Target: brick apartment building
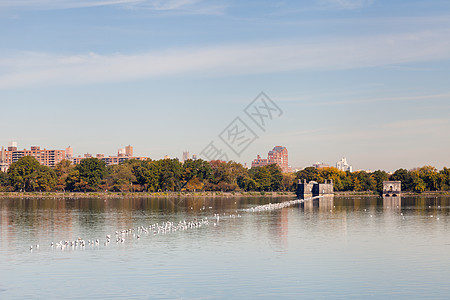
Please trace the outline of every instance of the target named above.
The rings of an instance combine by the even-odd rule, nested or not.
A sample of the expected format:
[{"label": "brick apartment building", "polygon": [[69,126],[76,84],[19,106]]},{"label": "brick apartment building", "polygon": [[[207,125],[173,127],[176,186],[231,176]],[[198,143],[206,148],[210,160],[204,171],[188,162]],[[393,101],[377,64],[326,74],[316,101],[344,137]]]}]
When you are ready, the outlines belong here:
[{"label": "brick apartment building", "polygon": [[21,150],[17,150],[17,142],[10,142],[7,149],[2,147],[0,155],[0,171],[6,172],[11,164],[18,161],[21,158],[25,156],[29,156],[33,157],[42,165],[50,167],[54,167],[61,161],[66,158],[65,150],[52,150],[42,149],[38,146],[32,146],[29,151],[28,149]]},{"label": "brick apartment building", "polygon": [[257,158],[252,161],[251,168],[256,167],[268,165],[272,164],[276,164],[281,168],[282,172],[290,172],[290,168],[288,164],[288,152],[286,148],[287,147],[279,146],[275,146],[272,150],[268,152],[268,155],[267,159],[261,158],[258,154]]}]

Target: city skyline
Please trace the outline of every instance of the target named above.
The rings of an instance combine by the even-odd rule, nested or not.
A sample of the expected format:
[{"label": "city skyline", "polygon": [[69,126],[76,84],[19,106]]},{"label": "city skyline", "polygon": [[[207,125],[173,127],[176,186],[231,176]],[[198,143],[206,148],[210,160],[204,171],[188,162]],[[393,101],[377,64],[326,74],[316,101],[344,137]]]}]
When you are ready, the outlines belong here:
[{"label": "city skyline", "polygon": [[[171,156],[166,154],[162,157],[152,157],[147,154],[136,156],[134,154],[134,147],[129,144],[123,148],[118,148],[115,154],[108,154],[96,152],[78,153],[74,154],[73,147],[69,146],[64,149],[55,149],[51,147],[43,147],[35,145],[21,148],[16,141],[9,141],[7,147],[0,145],[0,169],[5,173],[12,162],[25,155],[30,155],[36,158],[36,153],[43,152],[48,153],[55,152],[66,153],[58,160],[52,164],[44,163],[38,158],[41,164],[49,166],[54,166],[63,159],[67,159],[74,164],[79,164],[83,159],[90,158],[97,158],[104,161],[108,165],[112,165],[121,163],[128,159],[146,160],[149,159],[153,160],[168,159],[177,159],[181,162],[191,159],[191,160],[202,159],[208,161],[212,161],[202,157],[198,157],[197,154],[190,154],[189,150],[184,150],[181,156]],[[353,166],[347,163],[346,157],[343,157],[334,164],[328,164],[324,162],[312,162],[303,166],[292,167],[288,162],[288,152],[285,146],[274,146],[273,149],[268,151],[267,158],[263,158],[257,153],[255,158],[249,162],[239,162],[245,167],[250,168],[264,166],[275,163],[279,165],[283,172],[296,172],[309,167],[313,167],[318,169],[334,167],[342,171],[358,172],[363,171],[371,173],[376,170],[382,170],[392,174],[394,170],[386,170],[378,168],[372,169],[360,169],[362,168],[353,169]],[[14,160],[12,155],[13,151],[20,152]],[[410,170],[425,166],[425,165],[407,169]],[[10,152],[3,157],[8,150]],[[2,161],[7,164],[2,165]]]},{"label": "city skyline", "polygon": [[[180,157],[185,150],[198,154],[238,116],[255,132],[257,139],[238,155],[229,151],[229,159],[244,163],[278,144],[290,149],[290,166],[297,169],[321,161],[333,166],[341,157],[347,157],[355,169],[380,169],[388,171],[432,165],[439,169],[450,165],[447,154],[450,149],[450,90],[447,83],[450,73],[450,3],[439,1],[419,1],[333,0],[240,2],[236,1],[76,1],[10,0],[1,2],[0,90],[2,125],[0,144],[6,145],[11,139],[28,148],[35,145],[64,150],[69,144],[80,154],[91,152],[109,153],[119,145],[133,144],[137,156],[164,157]],[[246,119],[243,110],[263,90],[284,113],[262,130]]]}]

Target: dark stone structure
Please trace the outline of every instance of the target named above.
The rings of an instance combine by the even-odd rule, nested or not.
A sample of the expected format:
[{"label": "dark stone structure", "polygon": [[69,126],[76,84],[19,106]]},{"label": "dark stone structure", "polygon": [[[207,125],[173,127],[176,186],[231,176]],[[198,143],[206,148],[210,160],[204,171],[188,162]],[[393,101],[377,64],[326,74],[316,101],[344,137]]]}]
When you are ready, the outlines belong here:
[{"label": "dark stone structure", "polygon": [[401,196],[401,181],[383,181],[383,197],[394,197]]},{"label": "dark stone structure", "polygon": [[325,182],[320,184],[314,181],[310,181],[308,184],[305,179],[303,182],[299,180],[297,188],[297,197],[300,199],[305,199],[318,196],[333,195],[334,195],[334,191],[332,179],[328,182],[326,179]]}]

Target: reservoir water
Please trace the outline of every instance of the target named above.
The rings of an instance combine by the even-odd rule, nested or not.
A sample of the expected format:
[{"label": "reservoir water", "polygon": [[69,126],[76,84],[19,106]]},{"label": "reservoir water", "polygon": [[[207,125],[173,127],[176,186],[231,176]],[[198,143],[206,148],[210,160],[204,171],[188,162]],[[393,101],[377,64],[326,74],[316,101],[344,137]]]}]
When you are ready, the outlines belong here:
[{"label": "reservoir water", "polygon": [[[450,297],[450,197],[408,197],[384,200],[378,197],[338,197],[278,208],[274,206],[259,210],[251,209],[267,204],[295,200],[290,198],[224,198],[80,199],[0,199],[0,299],[53,299],[57,298],[84,299],[296,299],[340,298],[402,299],[444,299]],[[107,243],[107,235],[112,237]]]}]

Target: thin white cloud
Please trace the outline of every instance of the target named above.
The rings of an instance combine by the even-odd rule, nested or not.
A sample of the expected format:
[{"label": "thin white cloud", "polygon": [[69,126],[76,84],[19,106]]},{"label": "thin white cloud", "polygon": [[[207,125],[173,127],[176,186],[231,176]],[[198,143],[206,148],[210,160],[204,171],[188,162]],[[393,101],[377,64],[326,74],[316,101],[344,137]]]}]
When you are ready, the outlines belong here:
[{"label": "thin white cloud", "polygon": [[3,54],[0,60],[0,89],[37,85],[82,84],[125,81],[183,74],[209,76],[231,76],[245,74],[253,74],[294,71],[331,70],[372,67],[428,61],[445,60],[450,58],[450,44],[449,31],[441,32],[423,32],[411,34],[336,39],[325,41],[309,42],[275,41],[257,44],[251,44],[184,49],[175,49],[159,52],[151,52],[139,54],[121,54],[103,55],[92,53],[68,56],[37,53],[25,53],[10,56]]},{"label": "thin white cloud", "polygon": [[387,124],[386,123],[383,127],[388,129],[403,130],[405,129],[414,133],[416,133],[415,129],[425,128],[434,130],[439,129],[439,132],[441,132],[443,128],[448,127],[450,123],[450,119],[438,118],[432,119],[420,119],[404,120]]},{"label": "thin white cloud", "polygon": [[359,9],[373,4],[374,0],[318,0],[320,4],[321,4],[328,7],[334,7],[342,9],[346,9],[350,10],[355,9]]},{"label": "thin white cloud", "polygon": [[449,132],[450,126],[450,121],[446,119],[438,118],[436,119],[416,119],[399,121],[386,124],[379,126],[370,126],[362,128],[358,127],[351,130],[345,130],[333,128],[322,129],[317,132],[292,132],[291,136],[291,140],[287,139],[292,143],[299,142],[299,141],[312,143],[313,142],[324,142],[322,141],[341,143],[357,143],[366,142],[378,145],[384,141],[391,141],[397,139],[405,143],[414,141],[414,137],[420,137],[421,141],[425,141],[434,140],[435,144],[444,145],[448,145]]},{"label": "thin white cloud", "polygon": [[101,6],[116,5],[120,5],[141,3],[146,0],[97,0],[87,1],[65,0],[53,1],[55,0],[4,0],[0,2],[0,7],[20,8],[41,9],[64,9],[71,8],[92,7]]},{"label": "thin white cloud", "polygon": [[450,99],[450,93],[440,93],[438,94],[434,94],[414,95],[402,96],[386,97],[382,97],[362,99],[349,100],[337,101],[332,101],[320,102],[308,103],[309,106],[320,106],[339,105],[358,104],[375,103],[382,102],[405,101],[424,101],[440,99]]},{"label": "thin white cloud", "polygon": [[118,6],[126,8],[140,8],[158,11],[176,11],[178,10],[190,12],[197,12],[202,13],[212,11],[218,7],[202,0],[88,0],[57,0],[59,1],[51,0],[2,0],[0,3],[0,8],[16,8],[42,10],[66,9],[75,8],[83,8],[105,6]]}]

